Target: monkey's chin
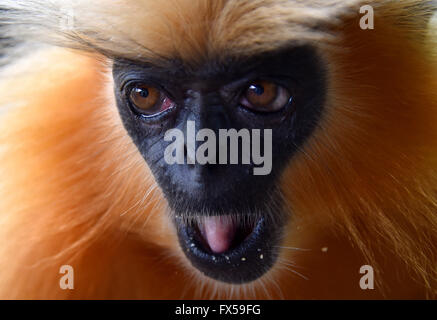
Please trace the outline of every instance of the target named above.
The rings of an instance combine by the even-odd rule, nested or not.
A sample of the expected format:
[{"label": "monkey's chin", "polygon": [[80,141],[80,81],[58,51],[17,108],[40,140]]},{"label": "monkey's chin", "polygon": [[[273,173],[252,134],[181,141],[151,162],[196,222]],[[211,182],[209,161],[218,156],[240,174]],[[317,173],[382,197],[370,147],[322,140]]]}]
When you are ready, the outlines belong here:
[{"label": "monkey's chin", "polygon": [[230,284],[244,284],[256,280],[269,271],[276,261],[278,254],[278,245],[282,227],[262,216],[251,220],[239,215],[229,216],[221,216],[197,216],[188,218],[176,217],[175,222],[181,247],[185,255],[193,266],[205,275],[213,279]]}]

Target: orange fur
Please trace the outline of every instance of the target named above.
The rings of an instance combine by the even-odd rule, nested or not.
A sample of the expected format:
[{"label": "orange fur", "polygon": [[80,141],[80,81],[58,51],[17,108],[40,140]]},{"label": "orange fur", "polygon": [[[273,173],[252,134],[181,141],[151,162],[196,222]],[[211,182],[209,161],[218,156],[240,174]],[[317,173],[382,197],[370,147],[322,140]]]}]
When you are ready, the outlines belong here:
[{"label": "orange fur", "polygon": [[[166,204],[146,165],[125,132],[117,115],[104,58],[96,53],[86,56],[64,49],[47,48],[3,70],[0,85],[0,105],[8,109],[0,119],[0,298],[137,298],[152,299],[185,298],[419,298],[437,296],[437,128],[437,59],[433,33],[429,34],[421,19],[429,13],[426,8],[409,9],[408,4],[417,4],[421,1],[376,1],[376,31],[359,30],[357,1],[331,1],[332,11],[320,1],[310,1],[305,5],[297,1],[265,1],[180,1],[167,2],[141,1],[116,1],[113,7],[94,7],[117,17],[114,37],[126,35],[125,44],[134,39],[138,46],[127,46],[125,54],[151,58],[147,54],[182,57],[190,63],[199,63],[209,55],[227,52],[244,55],[271,50],[291,41],[308,42],[317,47],[328,68],[329,80],[327,111],[319,128],[283,174],[281,186],[292,214],[278,264],[267,275],[251,284],[240,286],[223,285],[205,278],[192,268],[181,254],[173,228],[166,216]],[[365,292],[358,287],[360,265],[371,264],[376,268],[377,290]],[[75,267],[75,290],[65,292],[59,288],[59,267],[66,263]],[[99,52],[115,54],[114,44],[87,38]],[[108,26],[99,19],[99,24],[86,26],[104,32]],[[311,251],[290,250],[284,247],[307,248]],[[134,20],[139,28],[126,28]],[[323,32],[314,27],[323,21]],[[294,270],[310,278],[305,281]]]}]

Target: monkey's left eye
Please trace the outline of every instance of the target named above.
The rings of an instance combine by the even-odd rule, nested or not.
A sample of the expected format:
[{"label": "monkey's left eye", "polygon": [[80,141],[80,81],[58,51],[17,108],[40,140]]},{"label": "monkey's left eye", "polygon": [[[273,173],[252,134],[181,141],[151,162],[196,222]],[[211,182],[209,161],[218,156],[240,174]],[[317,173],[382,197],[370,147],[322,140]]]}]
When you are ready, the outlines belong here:
[{"label": "monkey's left eye", "polygon": [[130,102],[136,110],[143,115],[150,116],[158,114],[170,108],[174,107],[174,102],[159,90],[155,87],[144,84],[137,84],[129,88],[128,97]]},{"label": "monkey's left eye", "polygon": [[281,86],[269,81],[260,80],[251,83],[246,89],[239,103],[244,107],[260,112],[265,112],[265,113],[278,111],[286,106],[292,98],[288,90]]}]

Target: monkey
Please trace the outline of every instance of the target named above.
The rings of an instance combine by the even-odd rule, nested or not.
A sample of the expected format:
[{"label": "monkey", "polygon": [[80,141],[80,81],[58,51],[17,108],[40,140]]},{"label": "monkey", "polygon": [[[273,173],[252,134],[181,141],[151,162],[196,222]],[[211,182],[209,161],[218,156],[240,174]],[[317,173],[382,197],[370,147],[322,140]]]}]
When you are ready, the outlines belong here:
[{"label": "monkey", "polygon": [[[435,299],[437,290],[437,71],[435,1],[417,0],[305,0],[165,0],[76,1],[0,0],[0,31],[13,45],[2,46],[4,65],[0,70],[0,299]],[[194,123],[194,134],[203,129],[218,136],[221,130],[260,132],[260,150],[271,144],[272,170],[266,175],[254,175],[255,162],[221,163],[212,150],[220,144],[211,140],[207,163],[190,162],[193,150],[187,143],[165,138],[172,129],[188,136],[188,122]],[[74,286],[68,290],[59,285],[66,265],[74,271]],[[165,161],[166,150],[173,142],[175,152],[185,162],[170,164]],[[372,9],[373,28],[362,28],[363,6]]]}]

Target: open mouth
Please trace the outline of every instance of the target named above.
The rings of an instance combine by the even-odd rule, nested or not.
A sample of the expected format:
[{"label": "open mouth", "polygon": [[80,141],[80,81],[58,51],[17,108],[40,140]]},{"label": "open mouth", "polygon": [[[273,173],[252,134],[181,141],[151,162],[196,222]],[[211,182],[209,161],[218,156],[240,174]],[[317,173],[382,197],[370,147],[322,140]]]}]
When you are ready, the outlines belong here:
[{"label": "open mouth", "polygon": [[253,218],[249,216],[242,216],[221,215],[217,216],[197,216],[186,219],[179,217],[175,218],[180,243],[183,250],[192,265],[208,277],[227,283],[241,284],[256,280],[268,271],[274,263],[277,255],[276,244],[279,238],[278,233],[273,231],[274,227],[265,217]]}]

